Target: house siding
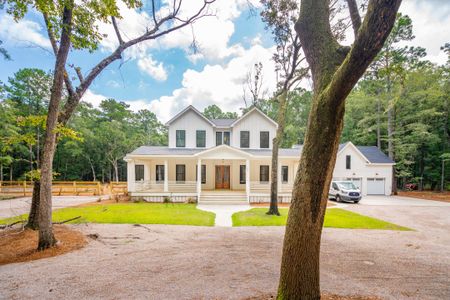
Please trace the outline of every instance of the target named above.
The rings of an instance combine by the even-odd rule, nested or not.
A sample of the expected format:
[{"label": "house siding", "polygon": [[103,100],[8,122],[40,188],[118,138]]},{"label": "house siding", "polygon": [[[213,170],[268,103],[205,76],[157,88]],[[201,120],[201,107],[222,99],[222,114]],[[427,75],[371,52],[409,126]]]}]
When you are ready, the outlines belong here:
[{"label": "house siding", "polygon": [[197,148],[196,141],[196,134],[197,130],[206,130],[206,141],[205,148],[215,147],[215,136],[214,131],[212,125],[203,118],[193,111],[189,110],[177,119],[172,122],[169,127],[168,137],[169,139],[169,148],[176,148],[176,130],[185,130],[186,132],[185,139],[186,137],[186,144],[185,148]]},{"label": "house siding", "polygon": [[275,136],[276,132],[276,128],[275,124],[270,121],[265,117],[258,112],[259,111],[254,110],[248,115],[237,123],[233,128],[233,132],[231,138],[233,147],[240,148],[240,131],[250,131],[250,149],[260,149],[260,131],[269,131],[269,149],[273,148],[272,147],[272,141]]}]

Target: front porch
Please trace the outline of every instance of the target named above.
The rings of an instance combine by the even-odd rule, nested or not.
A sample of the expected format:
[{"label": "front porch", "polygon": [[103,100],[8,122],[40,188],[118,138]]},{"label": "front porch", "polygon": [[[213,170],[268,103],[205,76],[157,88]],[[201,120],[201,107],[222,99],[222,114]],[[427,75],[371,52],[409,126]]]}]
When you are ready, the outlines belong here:
[{"label": "front porch", "polygon": [[[206,150],[197,154],[184,157],[141,157],[127,160],[128,164],[128,191],[132,197],[142,197],[145,201],[160,202],[169,197],[172,202],[179,202],[218,203],[226,202],[236,204],[246,204],[254,202],[268,202],[270,193],[270,169],[271,161],[270,157],[253,157],[248,153],[226,146],[218,152],[218,147]],[[279,201],[289,203],[296,162],[292,160],[286,160],[280,159],[279,168]],[[287,173],[282,177],[282,168],[287,168],[283,172]]]}]

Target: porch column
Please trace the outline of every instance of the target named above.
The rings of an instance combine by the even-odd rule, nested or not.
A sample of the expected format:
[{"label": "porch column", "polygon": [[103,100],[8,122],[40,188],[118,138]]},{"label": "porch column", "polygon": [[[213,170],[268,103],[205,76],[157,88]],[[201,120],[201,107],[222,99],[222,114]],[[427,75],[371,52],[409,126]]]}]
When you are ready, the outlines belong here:
[{"label": "porch column", "polygon": [[201,192],[201,184],[202,180],[201,163],[201,159],[198,159],[197,166],[197,198],[198,196],[197,201],[199,201]]},{"label": "porch column", "polygon": [[168,184],[168,173],[169,175],[168,168],[168,162],[167,158],[164,162],[164,192],[168,192],[169,191]]},{"label": "porch column", "polygon": [[246,186],[247,202],[250,202],[250,161],[248,158],[246,161]]},{"label": "porch column", "polygon": [[135,190],[135,164],[134,160],[130,159],[131,160],[127,160],[127,178],[128,192],[134,192]]}]

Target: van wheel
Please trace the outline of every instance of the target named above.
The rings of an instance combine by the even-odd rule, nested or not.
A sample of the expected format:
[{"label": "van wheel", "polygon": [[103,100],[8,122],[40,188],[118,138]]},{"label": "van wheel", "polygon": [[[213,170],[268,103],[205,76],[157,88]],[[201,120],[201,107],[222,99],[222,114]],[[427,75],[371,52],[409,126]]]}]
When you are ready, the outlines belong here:
[{"label": "van wheel", "polygon": [[341,199],[339,195],[336,195],[336,202],[341,202]]}]

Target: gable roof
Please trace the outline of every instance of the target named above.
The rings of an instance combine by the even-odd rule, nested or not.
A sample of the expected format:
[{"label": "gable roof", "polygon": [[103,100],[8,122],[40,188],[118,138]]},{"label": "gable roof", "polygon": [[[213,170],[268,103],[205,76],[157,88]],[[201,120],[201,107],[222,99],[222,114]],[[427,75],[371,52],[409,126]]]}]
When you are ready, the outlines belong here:
[{"label": "gable roof", "polygon": [[212,121],[207,118],[199,111],[194,107],[194,106],[190,105],[180,112],[167,122],[166,121],[166,126],[170,125],[172,123],[180,117],[189,111],[192,111],[198,115],[207,122],[214,127],[215,127],[215,125]]},{"label": "gable roof", "polygon": [[345,142],[347,143],[340,144],[339,147],[338,154],[345,148],[348,146],[354,147],[361,156],[366,159],[368,163],[375,164],[395,164],[395,162],[380,150],[378,147],[374,146],[355,146],[353,143],[349,142]]},{"label": "gable roof", "polygon": [[249,116],[249,115],[255,111],[262,115],[264,117],[272,123],[277,127],[278,127],[278,124],[264,113],[255,106],[254,107],[249,110],[249,111],[239,118],[234,121],[230,126],[231,127],[235,126],[238,123]]}]

